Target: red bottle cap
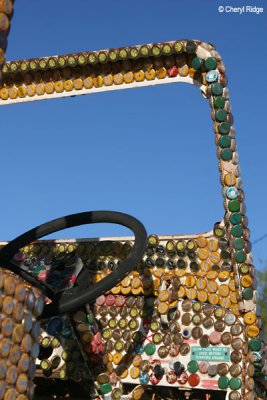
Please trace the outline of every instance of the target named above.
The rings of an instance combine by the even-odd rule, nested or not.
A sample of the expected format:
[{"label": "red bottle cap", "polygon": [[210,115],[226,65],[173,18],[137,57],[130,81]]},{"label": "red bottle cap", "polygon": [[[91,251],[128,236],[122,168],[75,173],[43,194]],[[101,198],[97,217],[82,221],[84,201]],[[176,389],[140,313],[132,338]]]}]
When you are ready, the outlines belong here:
[{"label": "red bottle cap", "polygon": [[198,386],[200,382],[200,378],[199,375],[198,375],[194,373],[190,375],[189,374],[188,381],[189,385],[193,387],[194,387]]}]

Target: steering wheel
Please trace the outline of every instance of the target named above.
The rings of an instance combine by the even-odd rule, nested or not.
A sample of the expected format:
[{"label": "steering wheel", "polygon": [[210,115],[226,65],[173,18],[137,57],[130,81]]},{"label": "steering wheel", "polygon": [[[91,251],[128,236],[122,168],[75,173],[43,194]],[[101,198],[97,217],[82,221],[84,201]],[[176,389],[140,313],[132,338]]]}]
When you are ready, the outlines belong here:
[{"label": "steering wheel", "polygon": [[[42,290],[53,302],[45,306],[41,318],[48,318],[59,314],[73,312],[86,303],[92,302],[99,296],[118,284],[122,279],[132,271],[144,253],[147,239],[147,233],[142,223],[130,215],[118,212],[108,211],[92,211],[73,214],[56,219],[38,226],[30,230],[19,236],[10,242],[0,250],[0,266],[8,269]],[[65,290],[63,293],[57,294],[46,284],[22,269],[12,261],[13,256],[22,248],[28,244],[49,234],[71,227],[93,223],[110,223],[122,225],[132,230],[135,236],[135,242],[133,247],[125,259],[121,261],[117,269],[103,279],[92,286],[87,288],[82,288],[78,286]]]}]

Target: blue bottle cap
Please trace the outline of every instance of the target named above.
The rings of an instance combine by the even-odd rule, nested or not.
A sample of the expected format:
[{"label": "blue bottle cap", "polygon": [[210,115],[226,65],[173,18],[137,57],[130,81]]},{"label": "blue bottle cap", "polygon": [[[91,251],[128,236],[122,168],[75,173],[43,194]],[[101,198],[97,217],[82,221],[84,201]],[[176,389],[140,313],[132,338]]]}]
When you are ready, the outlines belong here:
[{"label": "blue bottle cap", "polygon": [[149,381],[149,375],[145,372],[141,372],[139,376],[139,380],[142,385],[144,385],[148,383]]},{"label": "blue bottle cap", "polygon": [[47,333],[53,336],[54,336],[59,333],[61,333],[63,326],[63,322],[62,318],[58,317],[54,317],[56,318],[51,319],[48,324],[47,329]]},{"label": "blue bottle cap", "polygon": [[209,70],[211,71],[207,72],[206,77],[206,81],[210,83],[213,82],[217,81],[218,79],[218,72],[214,70]]},{"label": "blue bottle cap", "polygon": [[237,198],[238,196],[238,190],[234,187],[229,187],[226,191],[226,195],[229,200],[233,200]]}]

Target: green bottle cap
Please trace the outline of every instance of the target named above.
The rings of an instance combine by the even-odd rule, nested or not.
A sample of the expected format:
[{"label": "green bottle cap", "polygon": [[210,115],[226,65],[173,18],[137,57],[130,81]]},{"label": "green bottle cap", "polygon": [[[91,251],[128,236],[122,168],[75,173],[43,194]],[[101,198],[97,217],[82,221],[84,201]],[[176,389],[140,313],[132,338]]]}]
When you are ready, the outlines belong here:
[{"label": "green bottle cap", "polygon": [[59,378],[63,380],[67,378],[67,373],[65,369],[63,369],[59,371]]},{"label": "green bottle cap", "polygon": [[197,361],[192,360],[192,361],[189,362],[187,366],[187,370],[191,373],[196,373],[198,370],[199,369]]},{"label": "green bottle cap", "polygon": [[152,55],[156,56],[160,56],[161,52],[161,48],[159,46],[155,45],[153,45],[151,50],[152,54]]},{"label": "green bottle cap", "polygon": [[94,320],[94,316],[92,312],[90,311],[87,315],[86,317],[87,321],[89,324],[93,324]]},{"label": "green bottle cap", "polygon": [[171,46],[167,43],[165,43],[162,48],[163,54],[168,55],[170,54],[172,50]]},{"label": "green bottle cap", "polygon": [[148,244],[152,246],[156,246],[158,244],[159,240],[157,236],[155,235],[150,235],[148,238]]},{"label": "green bottle cap", "polygon": [[243,233],[243,227],[240,225],[236,225],[234,226],[233,226],[231,230],[231,234],[236,237],[241,237]]},{"label": "green bottle cap", "polygon": [[184,50],[183,43],[179,41],[177,41],[176,43],[175,41],[174,48],[175,52],[180,53]]},{"label": "green bottle cap", "polygon": [[250,349],[253,351],[260,351],[261,347],[261,342],[257,339],[251,339],[248,344]]},{"label": "green bottle cap", "polygon": [[162,336],[161,333],[155,333],[153,336],[153,341],[155,344],[159,344],[162,340]]},{"label": "green bottle cap", "polygon": [[236,212],[240,211],[240,202],[236,199],[229,201],[228,205],[228,209],[232,212]]},{"label": "green bottle cap", "polygon": [[223,92],[223,88],[221,84],[217,83],[213,83],[211,87],[211,91],[214,96],[221,96]]},{"label": "green bottle cap", "polygon": [[122,341],[121,340],[117,340],[119,341],[116,341],[115,346],[115,350],[118,352],[122,351],[124,346]]},{"label": "green bottle cap", "polygon": [[220,378],[218,380],[218,385],[220,389],[225,389],[227,388],[229,383],[229,379],[225,376],[220,376]]},{"label": "green bottle cap", "polygon": [[110,60],[112,61],[116,61],[118,57],[117,52],[114,50],[110,50],[108,55]]},{"label": "green bottle cap", "polygon": [[186,246],[185,247],[185,242],[183,240],[179,240],[177,243],[176,248],[177,246],[177,250],[178,252],[182,252],[184,251]]},{"label": "green bottle cap", "polygon": [[240,274],[245,275],[249,273],[249,268],[248,264],[242,264],[239,268],[239,270]]},{"label": "green bottle cap", "polygon": [[193,57],[192,63],[192,67],[197,70],[201,67],[202,63],[203,62],[201,58],[197,57],[195,57],[194,59]]},{"label": "green bottle cap", "polygon": [[219,146],[223,148],[226,148],[230,147],[231,143],[231,139],[230,137],[226,135],[227,136],[222,136],[219,140]]},{"label": "green bottle cap", "polygon": [[245,243],[243,239],[241,238],[235,238],[233,243],[234,249],[238,250],[242,250],[245,246]]},{"label": "green bottle cap", "polygon": [[139,49],[135,47],[132,47],[130,50],[130,56],[134,59],[138,58],[139,54]]},{"label": "green bottle cap", "polygon": [[222,159],[222,160],[226,161],[230,161],[232,158],[232,150],[228,148],[226,148],[222,150],[220,154]]},{"label": "green bottle cap", "polygon": [[253,297],[253,289],[251,288],[245,288],[242,292],[242,298],[245,300],[251,300]]},{"label": "green bottle cap", "polygon": [[104,383],[106,384],[101,384],[100,386],[100,390],[102,394],[106,394],[111,392],[112,391],[112,387],[110,383]]},{"label": "green bottle cap", "polygon": [[113,400],[117,400],[121,399],[122,395],[123,394],[121,389],[119,388],[115,388],[114,390],[113,388],[112,394],[112,398]]},{"label": "green bottle cap", "polygon": [[225,105],[225,99],[222,97],[216,97],[214,100],[213,104],[214,108],[219,109],[217,108],[223,109]]},{"label": "green bottle cap", "polygon": [[41,265],[41,266],[38,267],[33,270],[33,274],[35,274],[35,275],[40,273],[42,271],[46,269],[45,267]]},{"label": "green bottle cap", "polygon": [[50,364],[48,360],[42,360],[40,364],[41,368],[44,370],[48,370],[50,368]]},{"label": "green bottle cap", "polygon": [[240,251],[235,252],[234,257],[237,262],[240,263],[244,262],[246,259],[246,253],[242,250],[238,250]]},{"label": "green bottle cap", "polygon": [[236,390],[240,389],[241,385],[241,380],[239,378],[235,377],[234,377],[230,379],[229,384],[229,385],[232,390]]},{"label": "green bottle cap", "polygon": [[228,122],[223,122],[218,125],[218,130],[221,135],[227,135],[230,131],[231,126],[230,125]]},{"label": "green bottle cap", "polygon": [[144,350],[147,355],[153,355],[155,353],[156,349],[156,348],[155,344],[149,343],[145,345]]},{"label": "green bottle cap", "polygon": [[226,120],[227,116],[227,112],[223,109],[218,109],[215,114],[215,118],[217,122],[224,122]]},{"label": "green bottle cap", "polygon": [[230,221],[233,225],[237,225],[241,223],[242,219],[242,217],[240,213],[232,213],[230,216],[229,221],[230,219]]},{"label": "green bottle cap", "polygon": [[214,57],[210,57],[206,59],[205,62],[205,66],[207,69],[208,70],[212,70],[216,69],[217,63],[216,59]]}]

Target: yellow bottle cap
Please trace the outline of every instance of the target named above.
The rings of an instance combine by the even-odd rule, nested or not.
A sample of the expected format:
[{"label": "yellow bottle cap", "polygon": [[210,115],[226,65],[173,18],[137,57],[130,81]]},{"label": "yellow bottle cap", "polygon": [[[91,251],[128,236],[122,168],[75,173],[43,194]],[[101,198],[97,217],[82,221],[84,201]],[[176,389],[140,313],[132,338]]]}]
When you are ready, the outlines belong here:
[{"label": "yellow bottle cap", "polygon": [[231,303],[236,304],[237,304],[237,296],[236,292],[231,291],[229,296]]},{"label": "yellow bottle cap", "polygon": [[199,237],[196,239],[196,243],[198,247],[203,248],[207,246],[207,239],[204,237]]},{"label": "yellow bottle cap", "polygon": [[6,88],[2,88],[0,91],[0,95],[2,100],[7,100],[9,98],[9,94],[7,89]]},{"label": "yellow bottle cap", "polygon": [[226,174],[224,178],[224,181],[227,186],[235,186],[236,182],[236,178],[234,174],[228,173],[230,174]]},{"label": "yellow bottle cap", "polygon": [[169,308],[168,304],[164,302],[160,302],[158,305],[157,309],[160,315],[161,314],[167,314],[167,313],[169,309]]},{"label": "yellow bottle cap", "polygon": [[8,93],[10,98],[12,99],[16,99],[18,96],[18,90],[14,87],[12,87],[8,89]]},{"label": "yellow bottle cap", "polygon": [[135,81],[139,82],[144,81],[145,77],[145,74],[143,70],[140,70],[134,73],[134,77]]},{"label": "yellow bottle cap", "polygon": [[133,277],[131,281],[131,284],[132,288],[136,289],[140,287],[141,285],[141,281],[139,277]]},{"label": "yellow bottle cap", "polygon": [[213,293],[217,292],[218,288],[218,284],[214,281],[210,280],[207,283],[207,289],[209,293]]},{"label": "yellow bottle cap", "polygon": [[130,370],[130,375],[132,379],[137,379],[139,377],[140,373],[140,369],[136,367],[132,367]]},{"label": "yellow bottle cap", "polygon": [[131,286],[127,287],[123,287],[121,288],[121,292],[123,295],[127,295],[130,294],[132,289],[131,290]]},{"label": "yellow bottle cap", "polygon": [[181,285],[178,291],[178,297],[180,298],[184,298],[185,296],[185,288],[182,286]]},{"label": "yellow bottle cap", "polygon": [[230,273],[227,271],[220,271],[218,275],[218,279],[222,282],[227,281],[225,280],[229,279]]},{"label": "yellow bottle cap", "polygon": [[[29,97],[33,97],[36,93],[36,85],[34,84],[30,84],[32,85],[27,85],[26,88],[27,94]],[[40,89],[40,94],[43,94],[41,88]],[[43,91],[44,93],[44,90]]]},{"label": "yellow bottle cap", "polygon": [[[41,96],[42,95],[45,93],[45,87],[43,83],[38,83],[36,86],[35,90],[37,95]],[[29,88],[33,86],[31,85],[28,86]],[[29,92],[28,95],[30,95]],[[28,88],[27,91],[28,93]]]},{"label": "yellow bottle cap", "polygon": [[217,251],[218,247],[218,240],[214,239],[210,239],[208,242],[208,247],[211,252],[213,252]]},{"label": "yellow bottle cap", "polygon": [[178,69],[179,75],[183,77],[187,76],[189,73],[189,69],[188,65],[185,65],[179,68]]},{"label": "yellow bottle cap", "polygon": [[87,89],[91,89],[93,86],[93,81],[92,77],[89,76],[87,77],[83,80],[83,86]]},{"label": "yellow bottle cap", "polygon": [[119,365],[116,369],[116,375],[120,377],[120,379],[126,379],[128,375],[128,369],[127,367],[123,365]]},{"label": "yellow bottle cap", "polygon": [[112,362],[116,365],[117,365],[121,362],[122,358],[122,355],[119,353],[115,353],[112,357]]},{"label": "yellow bottle cap", "polygon": [[223,284],[221,285],[220,285],[218,289],[219,293],[222,297],[227,297],[229,294],[230,290],[228,286],[229,285]]},{"label": "yellow bottle cap", "polygon": [[200,248],[198,251],[198,255],[199,259],[204,260],[208,259],[209,255],[209,253],[207,249],[205,248]]},{"label": "yellow bottle cap", "polygon": [[150,70],[145,72],[145,76],[146,80],[154,80],[156,76],[155,68],[154,70],[153,68],[151,69]]},{"label": "yellow bottle cap", "polygon": [[121,285],[120,284],[111,289],[111,293],[115,295],[116,295],[120,294],[121,290]]},{"label": "yellow bottle cap", "polygon": [[227,297],[221,297],[220,300],[220,306],[224,308],[231,308],[231,300]]},{"label": "yellow bottle cap", "polygon": [[195,286],[195,278],[191,275],[190,275],[186,277],[185,281],[185,285],[189,288],[191,288]]},{"label": "yellow bottle cap", "polygon": [[103,77],[101,75],[97,75],[97,76],[93,78],[93,83],[94,87],[99,88],[97,87],[102,87],[103,85]]},{"label": "yellow bottle cap", "polygon": [[121,285],[124,287],[129,287],[131,282],[131,278],[128,276],[127,276],[121,281]]},{"label": "yellow bottle cap", "polygon": [[252,286],[253,282],[253,278],[249,275],[244,275],[241,279],[241,283],[242,287],[248,288],[248,287]]},{"label": "yellow bottle cap", "polygon": [[193,300],[195,300],[197,296],[197,290],[193,288],[190,288],[186,290],[186,294],[188,298],[188,299]]},{"label": "yellow bottle cap", "polygon": [[207,279],[211,280],[215,280],[217,278],[218,274],[218,272],[214,270],[210,270],[207,274]]},{"label": "yellow bottle cap", "polygon": [[206,302],[208,298],[208,296],[207,292],[203,290],[199,290],[197,293],[197,299],[201,302]]},{"label": "yellow bottle cap", "polygon": [[81,90],[83,87],[83,80],[80,78],[76,78],[78,79],[74,79],[73,84],[75,90]]},{"label": "yellow bottle cap", "polygon": [[253,325],[257,320],[257,319],[256,315],[252,312],[248,312],[244,314],[244,322],[248,325]]},{"label": "yellow bottle cap", "polygon": [[26,88],[23,86],[19,86],[18,89],[18,95],[20,98],[24,98],[26,96],[27,92]]},{"label": "yellow bottle cap", "polygon": [[114,78],[114,84],[117,85],[121,85],[123,83],[124,79],[124,75],[121,73],[116,73],[118,74],[114,74],[113,80]]},{"label": "yellow bottle cap", "polygon": [[156,70],[156,75],[158,79],[164,79],[167,75],[167,71],[165,67],[161,67],[163,68],[158,68],[160,69]]},{"label": "yellow bottle cap", "polygon": [[213,305],[217,305],[219,302],[219,296],[217,294],[213,293],[211,294],[209,294],[208,297],[209,302]]},{"label": "yellow bottle cap", "polygon": [[168,293],[168,291],[166,290],[162,290],[161,292],[160,290],[158,297],[159,297],[159,301],[161,302],[165,302],[168,301],[168,296],[169,298]]},{"label": "yellow bottle cap", "polygon": [[132,71],[131,71],[124,73],[124,82],[127,83],[132,83],[134,79],[134,75]]},{"label": "yellow bottle cap", "polygon": [[141,365],[142,361],[142,359],[141,355],[137,354],[138,355],[135,355],[132,362],[133,366],[138,367]]},{"label": "yellow bottle cap", "polygon": [[140,400],[145,391],[144,390],[142,386],[139,386],[135,388],[132,393],[133,400]]},{"label": "yellow bottle cap", "polygon": [[259,327],[258,327],[254,325],[251,325],[246,328],[246,332],[249,337],[253,337],[254,338],[258,336],[260,332],[260,331]]},{"label": "yellow bottle cap", "polygon": [[53,93],[55,89],[54,88],[54,83],[52,82],[47,82],[45,85],[45,91],[47,94],[51,94]]},{"label": "yellow bottle cap", "polygon": [[64,86],[64,90],[69,91],[73,90],[73,84],[72,80],[66,80],[63,85]]},{"label": "yellow bottle cap", "polygon": [[197,289],[198,289],[202,290],[206,288],[207,284],[206,280],[203,278],[198,278],[196,282],[196,285]]},{"label": "yellow bottle cap", "polygon": [[200,264],[200,267],[202,271],[206,273],[210,271],[211,267],[211,266],[210,262],[205,260],[206,261],[202,261]]},{"label": "yellow bottle cap", "polygon": [[212,264],[218,264],[220,262],[221,258],[219,253],[217,252],[211,252],[209,258]]},{"label": "yellow bottle cap", "polygon": [[138,295],[142,294],[143,293],[143,289],[141,286],[137,288],[132,288],[132,290],[131,290],[133,295],[137,296]]},{"label": "yellow bottle cap", "polygon": [[232,279],[228,282],[228,286],[230,290],[235,292],[236,290],[235,281],[236,280]]}]

